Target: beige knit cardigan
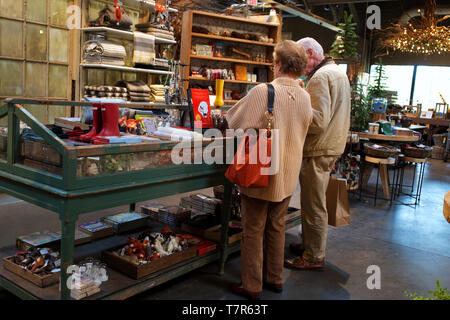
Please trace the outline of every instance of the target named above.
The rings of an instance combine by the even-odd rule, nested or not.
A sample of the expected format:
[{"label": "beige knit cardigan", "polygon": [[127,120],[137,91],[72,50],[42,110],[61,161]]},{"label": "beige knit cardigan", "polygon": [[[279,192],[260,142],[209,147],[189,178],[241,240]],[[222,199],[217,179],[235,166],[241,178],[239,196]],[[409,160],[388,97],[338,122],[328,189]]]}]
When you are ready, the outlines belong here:
[{"label": "beige knit cardigan", "polygon": [[[303,148],[307,132],[313,116],[309,94],[301,88],[296,80],[284,77],[275,79],[272,83],[275,90],[274,111],[274,128],[279,130],[278,150],[279,158],[279,172],[269,177],[269,186],[265,188],[241,188],[241,192],[250,197],[275,202],[279,202],[292,195],[297,187],[302,160]],[[230,128],[246,130],[250,128],[257,129],[267,128],[267,121],[265,115],[267,108],[268,100],[267,85],[261,84],[254,88],[227,113],[227,120]]]}]

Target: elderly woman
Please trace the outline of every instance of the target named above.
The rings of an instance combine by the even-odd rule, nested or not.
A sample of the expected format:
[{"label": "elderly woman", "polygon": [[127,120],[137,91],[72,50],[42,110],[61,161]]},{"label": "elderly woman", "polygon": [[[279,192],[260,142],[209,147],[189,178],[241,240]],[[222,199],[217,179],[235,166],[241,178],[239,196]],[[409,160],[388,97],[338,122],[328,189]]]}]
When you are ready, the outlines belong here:
[{"label": "elderly woman", "polygon": [[[279,139],[273,139],[273,143],[278,140],[278,145],[273,150],[278,149],[278,172],[269,177],[269,186],[265,188],[241,188],[242,198],[242,215],[243,235],[241,247],[242,275],[242,283],[232,286],[232,291],[251,299],[259,298],[263,285],[268,289],[280,293],[282,289],[282,273],[284,258],[285,232],[285,219],[291,196],[296,189],[302,161],[303,147],[308,129],[313,117],[309,94],[301,88],[297,79],[304,74],[307,63],[307,57],[304,49],[292,41],[282,41],[275,47],[274,56],[274,75],[275,79],[272,83],[275,93],[273,113],[274,117],[273,128],[278,131]],[[267,127],[267,119],[265,115],[268,104],[268,88],[266,84],[261,84],[254,88],[227,113],[227,120],[231,129],[263,129]],[[263,235],[265,237],[263,251]]]}]

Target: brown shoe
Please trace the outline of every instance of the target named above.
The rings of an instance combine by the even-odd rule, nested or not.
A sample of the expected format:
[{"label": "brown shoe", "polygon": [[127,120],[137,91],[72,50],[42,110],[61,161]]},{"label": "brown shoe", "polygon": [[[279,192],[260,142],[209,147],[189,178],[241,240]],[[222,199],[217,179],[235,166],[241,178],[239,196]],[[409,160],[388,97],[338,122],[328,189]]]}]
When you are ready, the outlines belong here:
[{"label": "brown shoe", "polygon": [[302,270],[323,270],[325,267],[325,261],[323,260],[319,262],[310,262],[301,257],[297,258],[291,259],[286,259],[285,262],[285,266],[288,267],[297,269]]},{"label": "brown shoe", "polygon": [[261,292],[251,292],[244,289],[242,283],[237,283],[239,284],[232,284],[231,289],[235,294],[245,297],[250,300],[259,300]]},{"label": "brown shoe", "polygon": [[282,293],[283,289],[283,284],[274,284],[267,282],[263,282],[263,288],[271,291],[277,293]]},{"label": "brown shoe", "polygon": [[295,254],[299,256],[302,256],[304,251],[305,251],[304,245],[301,243],[291,243],[289,246],[290,251]]}]

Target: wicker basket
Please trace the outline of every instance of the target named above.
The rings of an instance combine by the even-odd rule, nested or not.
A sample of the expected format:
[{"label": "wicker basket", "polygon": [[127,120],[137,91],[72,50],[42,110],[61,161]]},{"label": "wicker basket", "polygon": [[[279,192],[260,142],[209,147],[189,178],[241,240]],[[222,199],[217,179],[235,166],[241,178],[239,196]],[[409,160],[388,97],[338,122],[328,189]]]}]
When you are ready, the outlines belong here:
[{"label": "wicker basket", "polygon": [[433,146],[432,149],[432,153],[431,155],[432,159],[443,160],[444,158],[444,147]]},{"label": "wicker basket", "polygon": [[440,147],[444,146],[446,140],[447,134],[434,134],[433,137],[434,145],[438,147]]},{"label": "wicker basket", "polygon": [[420,148],[412,146],[406,145],[402,145],[401,150],[403,154],[407,157],[416,158],[427,158],[431,156],[432,149],[430,147]]},{"label": "wicker basket", "polygon": [[381,146],[382,148],[373,147],[376,145],[371,143],[365,143],[364,146],[364,150],[365,154],[372,157],[381,158],[388,158],[395,155],[400,153],[400,150],[391,146],[379,144],[376,144],[377,146]]}]

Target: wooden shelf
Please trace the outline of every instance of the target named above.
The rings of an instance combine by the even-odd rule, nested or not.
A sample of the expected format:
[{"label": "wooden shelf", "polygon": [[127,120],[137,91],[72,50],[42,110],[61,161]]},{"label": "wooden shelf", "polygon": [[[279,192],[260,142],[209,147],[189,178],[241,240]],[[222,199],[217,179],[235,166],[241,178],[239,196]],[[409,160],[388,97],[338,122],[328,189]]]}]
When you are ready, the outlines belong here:
[{"label": "wooden shelf", "polygon": [[243,39],[228,37],[219,36],[206,34],[196,33],[192,32],[192,37],[221,40],[223,41],[234,42],[243,43],[256,45],[272,47],[275,47],[275,44],[271,43],[266,43],[258,41],[255,41]]},{"label": "wooden shelf", "polygon": [[[121,30],[112,28],[104,27],[89,27],[81,29],[84,32],[105,32],[108,34],[115,36],[119,36],[124,39],[129,40],[133,40],[134,38],[134,32]],[[176,44],[176,41],[157,37],[155,37],[155,43],[158,44]]]},{"label": "wooden shelf", "polygon": [[270,66],[273,64],[271,63],[267,63],[259,62],[248,60],[244,60],[228,58],[218,57],[199,56],[197,55],[190,55],[190,58],[193,59],[198,59],[215,61],[219,61],[237,63],[244,64],[259,65],[266,66]]},{"label": "wooden shelf", "polygon": [[[225,83],[232,83],[241,84],[256,85],[264,83],[262,82],[253,82],[249,81],[231,80],[224,80]],[[190,76],[188,79],[191,80],[205,81],[209,81],[212,82],[216,80],[211,80],[206,78],[202,78]]]},{"label": "wooden shelf", "polygon": [[263,22],[253,20],[239,17],[229,16],[225,16],[220,14],[216,14],[208,12],[194,10],[191,12],[195,15],[200,15],[210,17],[217,19],[229,20],[251,24],[260,25],[268,27],[272,27],[276,28],[280,27],[280,24]]},{"label": "wooden shelf", "polygon": [[84,63],[86,64],[80,64],[81,67],[88,68],[95,68],[106,69],[122,71],[126,72],[147,73],[152,74],[169,75],[173,74],[173,72],[160,70],[146,69],[139,68],[135,68],[123,66],[119,66],[103,64],[88,64]]}]

